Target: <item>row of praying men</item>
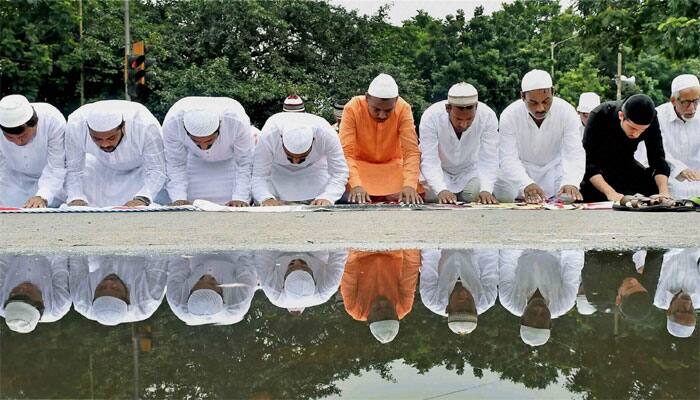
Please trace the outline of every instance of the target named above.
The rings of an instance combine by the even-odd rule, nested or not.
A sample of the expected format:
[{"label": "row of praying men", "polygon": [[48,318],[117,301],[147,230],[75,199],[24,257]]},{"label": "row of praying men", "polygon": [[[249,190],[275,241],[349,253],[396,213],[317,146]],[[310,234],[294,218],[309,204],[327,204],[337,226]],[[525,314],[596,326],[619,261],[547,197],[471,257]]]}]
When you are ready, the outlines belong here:
[{"label": "row of praying men", "polygon": [[508,250],[410,250],[378,252],[288,252],[270,251],[205,254],[185,257],[173,256],[6,256],[0,257],[0,312],[10,329],[24,333],[32,332],[39,322],[54,322],[67,313],[71,305],[86,318],[108,326],[149,319],[165,297],[175,315],[189,325],[213,324],[228,325],[240,322],[249,311],[256,290],[261,288],[271,303],[297,316],[307,308],[327,303],[339,290],[346,311],[353,319],[367,323],[371,333],[380,343],[388,343],[397,336],[401,320],[412,310],[417,286],[423,304],[434,313],[446,318],[449,330],[464,336],[475,330],[480,316],[493,306],[498,298],[502,306],[521,320],[520,337],[529,346],[544,345],[550,338],[553,320],[576,308],[581,315],[616,312],[631,321],[642,321],[652,313],[652,305],[667,312],[667,331],[673,336],[684,338],[693,335],[696,323],[696,309],[700,309],[700,248],[663,251],[635,252]]},{"label": "row of praying men", "polygon": [[362,203],[382,201],[454,203],[458,201],[492,203],[522,200],[536,204],[556,197],[572,201],[616,201],[629,194],[689,197],[700,194],[700,119],[695,117],[700,95],[700,83],[695,75],[681,75],[673,80],[670,101],[656,108],[648,95],[636,94],[623,101],[601,103],[592,92],[582,95],[579,119],[573,106],[555,95],[551,77],[546,71],[532,70],[521,79],[521,98],[509,105],[497,119],[495,112],[479,100],[478,90],[466,82],[452,85],[446,99],[430,106],[421,116],[419,143],[410,105],[399,96],[399,87],[391,76],[382,73],[372,81],[365,95],[355,97],[344,105],[337,134],[325,119],[304,111],[303,102],[297,96],[286,99],[285,111],[269,117],[258,135],[240,103],[230,98],[186,97],[174,104],[161,124],[142,104],[116,100],[100,101],[82,106],[68,117],[67,124],[59,111],[47,103],[30,103],[21,95],[9,95],[0,100],[0,206],[51,207],[65,202],[75,206],[146,206],[152,203],[182,205],[201,199],[231,206],[276,205],[293,201],[325,206],[338,202]]}]

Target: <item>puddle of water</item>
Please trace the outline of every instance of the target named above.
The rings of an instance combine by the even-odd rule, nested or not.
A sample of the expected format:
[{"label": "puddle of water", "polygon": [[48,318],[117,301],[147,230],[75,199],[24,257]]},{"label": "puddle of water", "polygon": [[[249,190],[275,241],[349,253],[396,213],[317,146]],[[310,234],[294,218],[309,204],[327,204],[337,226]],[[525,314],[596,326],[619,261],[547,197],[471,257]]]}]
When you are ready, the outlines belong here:
[{"label": "puddle of water", "polygon": [[476,250],[469,249],[311,252],[237,251],[205,254],[82,256],[5,255],[0,257],[0,313],[6,320],[0,324],[0,398],[341,398],[676,398],[699,398],[700,340],[695,326],[700,302],[700,250],[694,249],[607,251]]}]

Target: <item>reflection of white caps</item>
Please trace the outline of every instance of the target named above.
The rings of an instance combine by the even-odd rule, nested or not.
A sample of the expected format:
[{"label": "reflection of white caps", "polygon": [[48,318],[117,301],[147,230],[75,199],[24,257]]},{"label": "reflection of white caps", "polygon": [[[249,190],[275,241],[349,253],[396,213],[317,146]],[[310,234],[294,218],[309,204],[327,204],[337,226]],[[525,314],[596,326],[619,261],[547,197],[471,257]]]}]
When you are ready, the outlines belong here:
[{"label": "reflection of white caps", "polygon": [[390,342],[394,340],[398,333],[400,324],[398,320],[384,320],[374,322],[369,325],[370,330],[373,335],[380,343],[385,344]]},{"label": "reflection of white caps", "polygon": [[457,312],[455,313],[450,313],[448,316],[448,326],[451,331],[457,334],[464,335],[471,333],[477,326],[477,314],[468,312]]},{"label": "reflection of white caps", "polygon": [[577,108],[578,112],[586,113],[590,113],[594,108],[600,105],[600,97],[596,93],[590,92],[585,92],[580,95]]},{"label": "reflection of white caps", "polygon": [[588,301],[586,296],[581,294],[582,295],[577,295],[576,304],[577,312],[582,315],[592,315],[597,311],[595,307]]},{"label": "reflection of white caps", "polygon": [[89,129],[90,129],[96,132],[105,132],[114,129],[120,125],[123,120],[123,116],[121,112],[108,102],[106,104],[98,102],[93,104],[87,116],[87,122]]},{"label": "reflection of white caps", "polygon": [[478,103],[478,93],[476,89],[473,85],[463,82],[454,85],[449,89],[448,94],[448,98],[447,103],[451,105],[459,106],[460,107],[472,105]]},{"label": "reflection of white caps", "polygon": [[8,328],[19,333],[28,333],[33,331],[36,327],[40,318],[40,313],[35,307],[22,301],[14,301],[7,304],[5,308],[5,318]]},{"label": "reflection of white caps", "polygon": [[197,137],[205,137],[213,134],[219,126],[219,115],[209,110],[199,109],[195,110],[190,110],[185,113],[183,117],[183,123],[186,131],[191,135]]},{"label": "reflection of white caps", "polygon": [[698,79],[695,75],[687,74],[683,74],[678,76],[672,81],[671,90],[672,94],[682,90],[694,87],[700,87],[700,83]]},{"label": "reflection of white caps", "polygon": [[532,347],[544,345],[549,340],[550,336],[550,329],[535,328],[523,325],[520,325],[520,334],[522,341]]},{"label": "reflection of white caps", "polygon": [[398,86],[393,77],[387,74],[381,73],[370,83],[367,93],[372,96],[383,99],[392,99],[398,97],[399,93]]},{"label": "reflection of white caps", "polygon": [[534,69],[525,74],[522,79],[521,86],[521,91],[525,92],[538,89],[546,89],[554,87],[552,81],[550,74],[547,72],[542,70]]},{"label": "reflection of white caps", "polygon": [[34,112],[32,107],[28,100],[23,95],[10,95],[3,97],[0,101],[0,125],[7,128],[11,128],[18,127],[29,121],[33,115]]},{"label": "reflection of white caps", "polygon": [[212,289],[197,289],[189,296],[187,304],[189,313],[199,316],[207,316],[216,314],[223,309],[223,301],[222,296]]},{"label": "reflection of white caps", "polygon": [[288,274],[284,282],[284,292],[288,299],[293,300],[299,300],[311,296],[315,293],[315,283],[313,277],[307,271],[299,270],[295,270]]},{"label": "reflection of white caps", "polygon": [[695,325],[687,326],[689,325],[683,325],[678,323],[674,321],[670,318],[667,318],[667,330],[672,336],[680,338],[685,338],[690,337],[693,333],[695,329]]},{"label": "reflection of white caps", "polygon": [[109,296],[103,296],[93,300],[93,313],[97,322],[103,325],[113,326],[123,322],[126,315],[128,307],[126,302],[115,297]]},{"label": "reflection of white caps", "polygon": [[294,154],[302,154],[309,150],[313,141],[313,131],[311,127],[305,126],[297,126],[284,130],[282,137],[283,145],[288,151]]}]

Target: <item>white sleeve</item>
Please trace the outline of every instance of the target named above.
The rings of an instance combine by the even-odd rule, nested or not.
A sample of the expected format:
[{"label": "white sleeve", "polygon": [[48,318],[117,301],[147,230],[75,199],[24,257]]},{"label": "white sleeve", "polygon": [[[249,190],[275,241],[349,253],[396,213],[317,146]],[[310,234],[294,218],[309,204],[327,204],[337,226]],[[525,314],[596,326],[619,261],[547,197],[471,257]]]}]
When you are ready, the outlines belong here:
[{"label": "white sleeve", "polygon": [[562,177],[561,186],[570,185],[579,188],[584,176],[586,165],[586,157],[579,131],[580,121],[573,107],[566,103],[564,119],[564,132],[562,152],[561,156],[562,168]]},{"label": "white sleeve", "polygon": [[480,190],[493,193],[495,182],[498,176],[499,162],[499,144],[498,121],[495,113],[489,108],[487,113],[485,113],[484,129],[481,134],[481,142],[479,152],[479,170],[478,172],[480,184]]},{"label": "white sleeve", "polygon": [[50,322],[55,321],[67,314],[71,306],[71,299],[69,289],[69,281],[68,260],[67,256],[59,256],[50,257],[52,276],[52,297],[53,309],[51,321],[47,319],[46,322]]},{"label": "white sleeve", "polygon": [[83,176],[85,168],[85,156],[86,154],[84,144],[84,127],[81,120],[71,122],[70,119],[65,131],[66,172],[66,179],[65,183],[67,194],[66,202],[69,203],[74,200],[78,199],[87,201],[83,188]]},{"label": "white sleeve", "polygon": [[435,298],[438,296],[439,275],[438,270],[439,261],[441,257],[441,250],[421,250],[421,263],[419,289],[422,302],[428,308],[432,310],[435,307],[429,307],[433,304],[437,302]]},{"label": "white sleeve", "polygon": [[500,142],[499,153],[501,173],[505,180],[515,186],[520,191],[530,184],[535,182],[527,173],[520,159],[517,145],[516,132],[518,128],[510,116],[503,112],[507,115],[502,114],[499,124]]},{"label": "white sleeve", "polygon": [[55,195],[62,189],[66,175],[65,131],[66,125],[65,120],[60,120],[56,118],[51,118],[51,127],[48,133],[49,140],[48,143],[48,149],[47,162],[38,181],[38,190],[36,195],[45,199],[49,204],[53,202]]},{"label": "white sleeve", "polygon": [[255,200],[259,203],[271,198],[275,198],[272,192],[271,181],[271,176],[273,160],[272,135],[277,133],[270,132],[262,134],[258,143],[255,147],[255,152],[252,175],[252,193]]},{"label": "white sleeve", "polygon": [[236,133],[235,140],[233,144],[237,167],[236,170],[235,185],[231,196],[231,200],[237,200],[245,202],[250,202],[251,198],[251,177],[255,148],[254,140],[251,131],[249,121],[236,120],[236,124],[235,129]]},{"label": "white sleeve", "polygon": [[320,199],[324,199],[329,200],[332,204],[340,199],[345,191],[345,189],[348,179],[349,171],[342,147],[339,137],[335,132],[328,128],[319,128],[321,129],[325,147],[329,179],[322,193],[315,198]]},{"label": "white sleeve", "polygon": [[419,126],[420,138],[419,146],[421,153],[421,157],[420,170],[428,185],[436,194],[444,190],[447,190],[447,186],[444,180],[444,176],[439,155],[439,144],[438,119],[434,112],[428,111],[422,115]]},{"label": "white sleeve", "polygon": [[137,193],[134,197],[139,196],[147,197],[151,202],[162,189],[167,179],[165,165],[164,147],[160,127],[154,119],[153,123],[149,121],[144,127],[145,141],[143,151],[144,185]]},{"label": "white sleeve", "polygon": [[164,121],[163,127],[163,135],[164,149],[166,164],[166,171],[168,180],[166,186],[170,198],[173,202],[179,200],[187,200],[187,190],[188,186],[187,169],[187,163],[188,151],[179,134],[179,120],[175,118]]}]

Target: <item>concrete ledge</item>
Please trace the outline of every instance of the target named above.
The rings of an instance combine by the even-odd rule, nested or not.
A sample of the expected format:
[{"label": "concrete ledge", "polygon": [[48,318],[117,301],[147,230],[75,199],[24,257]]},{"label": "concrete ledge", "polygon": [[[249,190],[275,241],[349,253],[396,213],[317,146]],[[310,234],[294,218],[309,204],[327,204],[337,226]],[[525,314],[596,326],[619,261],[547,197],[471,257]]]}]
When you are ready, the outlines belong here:
[{"label": "concrete ledge", "polygon": [[512,210],[467,210],[463,211],[376,211],[291,214],[174,212],[120,214],[48,214],[39,215],[13,214],[0,215],[1,253],[138,253],[201,252],[218,250],[261,249],[312,250],[347,248],[378,249],[401,248],[519,248],[566,249],[664,247],[700,247],[700,213],[639,213],[612,211],[534,211]]}]

